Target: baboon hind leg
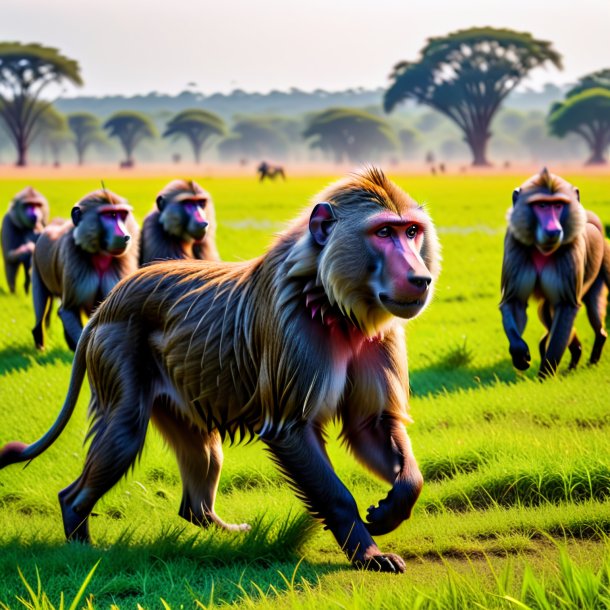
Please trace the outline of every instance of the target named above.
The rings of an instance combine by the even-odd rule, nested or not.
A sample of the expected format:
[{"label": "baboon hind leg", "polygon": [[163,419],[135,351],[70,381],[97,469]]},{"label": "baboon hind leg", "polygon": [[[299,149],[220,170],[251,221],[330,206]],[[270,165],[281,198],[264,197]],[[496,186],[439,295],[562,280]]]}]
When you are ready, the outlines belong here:
[{"label": "baboon hind leg", "polygon": [[549,336],[552,323],[552,317],[550,305],[547,301],[541,301],[538,308],[538,315],[541,322],[545,328],[545,333],[539,343],[539,352],[541,363],[545,359]]},{"label": "baboon hind leg", "polygon": [[608,299],[608,290],[604,282],[603,277],[599,276],[596,280],[583,299],[586,309],[589,321],[594,331],[595,335],[594,343],[589,361],[590,364],[596,364],[599,360],[601,356],[603,348],[607,338],[607,332],[605,328],[605,318]]},{"label": "baboon hind leg", "polygon": [[[59,493],[59,500],[61,508],[66,538],[71,541],[90,542],[88,519],[96,502],[117,483],[133,464],[143,447],[148,420],[143,414],[143,408],[138,408],[137,397],[129,396],[130,392],[123,392],[119,404],[106,409],[93,424],[93,437],[82,473],[73,483]],[[91,409],[94,413],[99,413],[101,409]]]},{"label": "baboon hind leg", "polygon": [[35,325],[32,332],[37,349],[44,349],[44,340],[43,321],[48,328],[48,319],[49,313],[52,303],[52,296],[47,289],[38,275],[37,271],[33,267],[32,272],[32,289],[35,318]]},{"label": "baboon hind leg", "polygon": [[214,507],[223,461],[223,455],[221,439],[217,431],[207,432],[197,429],[186,421],[177,419],[174,415],[167,399],[158,399],[153,408],[153,421],[174,451],[176,456],[182,480],[183,492],[179,515],[186,520],[202,527],[207,527],[212,524],[230,531],[243,531],[251,529],[248,524],[230,524],[223,521],[216,513]]}]

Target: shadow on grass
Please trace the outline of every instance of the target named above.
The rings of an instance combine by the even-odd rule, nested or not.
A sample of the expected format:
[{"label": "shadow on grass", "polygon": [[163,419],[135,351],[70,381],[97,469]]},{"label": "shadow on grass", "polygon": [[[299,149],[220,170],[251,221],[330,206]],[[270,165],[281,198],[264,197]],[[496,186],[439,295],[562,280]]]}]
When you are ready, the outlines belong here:
[{"label": "shadow on grass", "polygon": [[25,587],[18,574],[18,567],[35,590],[39,573],[43,589],[52,601],[62,590],[69,599],[77,591],[93,566],[100,562],[86,593],[94,595],[96,607],[110,607],[113,603],[121,607],[159,607],[161,598],[172,607],[193,607],[193,602],[200,602],[200,607],[261,599],[279,598],[304,586],[315,587],[323,574],[352,569],[347,562],[338,564],[314,563],[303,560],[303,548],[317,527],[308,514],[290,515],[281,522],[264,516],[255,521],[250,532],[242,533],[196,530],[191,526],[168,528],[154,539],[142,542],[140,536],[141,525],[137,530],[126,530],[106,548],[75,543],[70,544],[45,542],[41,539],[26,541],[19,536],[0,543],[0,601],[14,602],[16,596],[23,596]]},{"label": "shadow on grass", "polygon": [[0,349],[0,376],[15,371],[24,371],[30,368],[35,361],[40,365],[52,365],[58,363],[70,364],[73,360],[73,353],[66,348],[55,347],[46,351],[38,351],[33,347],[23,347],[11,345]]},{"label": "shadow on grass", "polygon": [[510,384],[516,381],[517,375],[509,359],[505,359],[485,367],[467,366],[450,366],[444,363],[445,357],[440,361],[422,369],[411,369],[410,374],[411,389],[414,396],[423,397],[431,396],[442,393],[450,393],[464,390],[491,386],[500,383]]}]

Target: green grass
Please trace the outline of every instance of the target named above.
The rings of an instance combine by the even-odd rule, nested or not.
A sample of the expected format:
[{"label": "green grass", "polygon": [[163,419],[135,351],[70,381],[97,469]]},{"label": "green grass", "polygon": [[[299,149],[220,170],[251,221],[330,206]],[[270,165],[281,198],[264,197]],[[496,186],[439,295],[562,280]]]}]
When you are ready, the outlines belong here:
[{"label": "green grass", "polygon": [[[259,608],[448,608],[493,607],[503,608],[610,607],[610,500],[610,351],[595,368],[584,365],[568,375],[565,360],[556,379],[537,382],[537,341],[543,332],[532,305],[525,335],[533,355],[533,369],[519,374],[512,368],[498,308],[504,222],[513,188],[526,176],[394,177],[411,195],[427,204],[443,244],[443,271],[431,307],[407,327],[413,419],[409,432],[427,484],[409,522],[377,541],[381,548],[407,558],[407,574],[400,577],[356,572],[350,568],[331,535],[302,515],[302,507],[258,444],[227,447],[217,507],[225,521],[252,523],[252,532],[241,534],[200,530],[182,521],[176,514],[182,491],[174,458],[151,428],[143,455],[133,472],[97,504],[91,526],[94,546],[65,545],[56,494],[79,474],[85,453],[87,391],[83,391],[77,410],[59,441],[25,469],[17,465],[0,472],[0,608],[142,607],[147,608],[205,608],[228,604]],[[44,432],[56,416],[66,392],[72,357],[64,343],[59,320],[54,317],[45,354],[35,351],[31,334],[33,307],[22,291],[10,296],[1,278],[0,295],[0,444],[15,439],[31,441]],[[262,185],[251,179],[205,178],[197,178],[212,194],[216,204],[219,249],[224,260],[245,259],[262,253],[273,237],[332,177],[298,178],[282,183]],[[331,429],[330,458],[363,509],[385,496],[387,487],[365,471],[346,452]],[[74,201],[100,185],[98,180],[39,180],[32,184],[49,198],[53,216],[67,217]],[[168,178],[106,180],[107,187],[128,198],[141,221]],[[610,222],[610,177],[567,175],[580,189],[585,205],[596,211],[606,225]],[[592,347],[592,334],[583,313],[576,322],[586,356]],[[24,184],[22,180],[0,180],[0,199],[7,202]]]}]

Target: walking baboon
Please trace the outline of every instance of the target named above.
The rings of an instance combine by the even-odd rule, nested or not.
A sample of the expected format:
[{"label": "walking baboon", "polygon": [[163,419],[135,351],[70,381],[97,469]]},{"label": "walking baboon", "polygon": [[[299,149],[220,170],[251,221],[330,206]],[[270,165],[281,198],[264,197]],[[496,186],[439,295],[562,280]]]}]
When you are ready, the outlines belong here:
[{"label": "walking baboon", "polygon": [[149,213],[143,222],[141,239],[140,264],[166,259],[194,258],[198,259],[219,260],[215,242],[215,223],[214,206],[210,195],[193,181],[173,180],[160,191],[156,199],[157,209]]},{"label": "walking baboon", "polygon": [[41,234],[34,252],[32,278],[33,298],[36,322],[33,332],[36,347],[44,349],[43,321],[47,318],[53,297],[61,297],[59,313],[64,327],[64,335],[70,349],[74,350],[82,331],[81,314],[89,316],[119,280],[138,267],[138,251],[139,229],[125,200],[113,193],[103,189],[88,194],[73,207],[70,220],[62,224],[52,224]]},{"label": "walking baboon", "polygon": [[36,242],[41,232],[49,219],[49,206],[45,197],[33,188],[28,186],[16,195],[11,202],[2,222],[1,238],[6,280],[11,293],[15,292],[16,275],[22,265],[24,272],[24,287],[26,294],[29,292],[32,254]]},{"label": "walking baboon", "polygon": [[528,369],[531,359],[529,349],[522,336],[527,320],[526,311],[528,300],[532,295],[539,300],[539,316],[547,331],[539,343],[541,361],[539,376],[543,377],[554,374],[567,346],[571,355],[569,369],[574,368],[580,359],[582,348],[573,326],[579,308],[583,303],[596,336],[589,361],[592,365],[599,360],[606,338],[605,321],[608,287],[610,280],[610,245],[604,239],[603,228],[597,216],[582,206],[578,189],[560,177],[550,173],[545,167],[540,173],[533,176],[513,192],[513,208],[509,211],[502,272],[502,299],[500,308],[514,366],[521,370]]},{"label": "walking baboon", "polygon": [[[77,346],[69,392],[59,417],[47,434],[34,444],[10,443],[0,453],[0,467],[38,457],[60,434],[72,414],[86,370],[91,384],[92,441],[82,475],[59,494],[67,538],[89,541],[88,518],[95,504],[127,471],[141,451],[150,418],[156,424],[176,454],[183,482],[181,517],[204,526],[211,523],[230,529],[245,529],[245,525],[227,525],[215,513],[214,504],[223,458],[221,440],[258,436],[313,515],[327,526],[356,568],[402,573],[406,565],[397,554],[382,554],[371,536],[390,532],[409,516],[423,483],[404,424],[408,421],[408,380],[404,329],[398,318],[409,319],[420,313],[429,301],[440,266],[436,233],[426,211],[375,168],[368,168],[328,187],[263,256],[251,261],[229,263],[187,260],[163,262],[144,267],[121,282],[92,316]],[[334,472],[325,448],[324,426],[333,418],[341,422],[343,438],[358,460],[392,486],[386,498],[368,509],[367,522],[361,520],[355,500]]]},{"label": "walking baboon", "polygon": [[258,167],[256,171],[260,174],[259,181],[262,182],[266,178],[274,181],[277,176],[281,176],[284,181],[286,179],[284,169],[281,165],[272,165],[266,162],[267,161],[262,161]]}]

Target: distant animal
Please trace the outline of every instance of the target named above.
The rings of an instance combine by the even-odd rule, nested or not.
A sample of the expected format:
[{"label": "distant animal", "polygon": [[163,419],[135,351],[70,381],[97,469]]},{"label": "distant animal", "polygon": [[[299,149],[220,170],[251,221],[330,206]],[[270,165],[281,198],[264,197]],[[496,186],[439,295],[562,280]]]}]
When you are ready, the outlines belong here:
[{"label": "distant animal", "polygon": [[265,161],[262,161],[260,165],[258,166],[257,171],[260,175],[259,180],[261,182],[266,178],[273,180],[278,176],[285,180],[285,175],[284,168],[279,165],[271,165]]},{"label": "distant animal", "polygon": [[555,373],[566,348],[571,352],[570,369],[575,368],[581,356],[582,347],[573,326],[579,307],[584,303],[595,338],[589,362],[593,364],[599,361],[606,338],[605,321],[608,290],[610,282],[610,245],[604,238],[604,232],[599,218],[581,205],[579,190],[559,176],[549,173],[545,167],[540,173],[533,176],[513,192],[513,206],[508,215],[508,226],[505,239],[502,273],[502,298],[500,306],[505,333],[508,337],[513,364],[517,369],[524,370],[530,366],[531,358],[529,349],[522,336],[527,320],[526,311],[528,300],[533,295],[539,302],[538,314],[547,331],[539,343],[541,363],[538,376],[545,377]]},{"label": "distant animal", "polygon": [[140,264],[167,259],[191,258],[213,260],[219,260],[215,242],[215,216],[213,202],[211,196],[193,181],[173,180],[160,191],[156,199],[156,209],[148,214],[143,222],[141,239]]},{"label": "distant animal", "polygon": [[64,335],[70,349],[74,350],[82,331],[81,314],[89,316],[120,279],[138,268],[139,228],[125,200],[111,192],[104,189],[87,194],[72,208],[71,220],[61,224],[51,224],[41,234],[33,255],[32,288],[36,321],[33,333],[36,346],[40,349],[44,348],[43,322],[47,321],[53,297],[61,297],[61,306],[58,312],[64,327]]},{"label": "distant animal", "polygon": [[20,267],[23,267],[24,275],[24,288],[26,295],[29,291],[30,283],[32,253],[37,239],[49,220],[49,206],[46,198],[32,187],[28,186],[17,194],[12,200],[2,222],[1,237],[6,279],[10,293],[15,293],[16,278]]},{"label": "distant animal", "polygon": [[[56,422],[43,438],[28,446],[14,441],[0,450],[0,467],[36,458],[54,442],[70,419],[87,369],[91,390],[92,439],[82,475],[59,494],[67,539],[89,541],[88,518],[96,502],[130,469],[143,447],[149,420],[155,423],[177,456],[183,487],[179,515],[196,524],[241,531],[249,526],[226,524],[215,512],[214,505],[223,459],[222,438],[259,437],[312,514],[328,527],[355,568],[402,573],[406,566],[399,555],[381,552],[371,536],[389,533],[409,517],[423,482],[405,427],[408,418],[408,374],[403,320],[417,316],[430,300],[440,266],[436,232],[426,211],[376,168],[367,168],[326,188],[262,257],[235,263],[183,260],[147,265],[119,283],[90,319],[77,346],[68,396]],[[366,523],[361,519],[355,500],[334,471],[326,451],[324,428],[332,419],[341,422],[343,438],[357,459],[392,486],[385,500],[369,508]]]}]

